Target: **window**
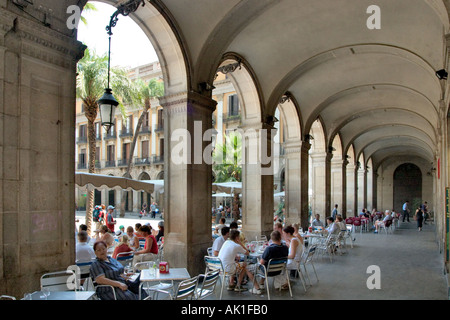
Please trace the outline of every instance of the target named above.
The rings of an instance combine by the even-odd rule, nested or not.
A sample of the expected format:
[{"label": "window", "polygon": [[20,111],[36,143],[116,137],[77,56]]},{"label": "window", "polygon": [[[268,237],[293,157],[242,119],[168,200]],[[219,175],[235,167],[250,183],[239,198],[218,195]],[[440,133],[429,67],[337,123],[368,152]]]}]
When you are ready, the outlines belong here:
[{"label": "window", "polygon": [[82,137],[87,137],[87,126],[85,125],[80,125],[79,128],[79,135],[80,139]]},{"label": "window", "polygon": [[115,145],[108,145],[107,148],[107,161],[114,161],[115,159]]},{"label": "window", "polygon": [[235,116],[239,115],[239,102],[237,94],[233,94],[228,97],[228,115],[231,116]]},{"label": "window", "polygon": [[123,144],[122,153],[122,159],[124,160],[128,160],[130,157],[130,143],[125,143]]},{"label": "window", "polygon": [[149,157],[149,141],[142,141],[141,145],[142,151],[142,158],[144,159]]}]

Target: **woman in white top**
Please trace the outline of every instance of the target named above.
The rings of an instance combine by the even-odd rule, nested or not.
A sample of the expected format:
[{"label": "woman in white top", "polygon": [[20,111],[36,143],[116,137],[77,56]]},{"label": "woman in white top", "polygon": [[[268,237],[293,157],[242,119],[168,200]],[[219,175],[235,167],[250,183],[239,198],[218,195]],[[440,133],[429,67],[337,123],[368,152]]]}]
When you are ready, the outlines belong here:
[{"label": "woman in white top", "polygon": [[288,226],[283,229],[284,236],[285,234],[285,238],[289,243],[289,250],[287,266],[286,266],[288,270],[293,270],[297,269],[297,265],[301,258],[303,247],[298,237],[294,236],[295,229],[291,226]]}]

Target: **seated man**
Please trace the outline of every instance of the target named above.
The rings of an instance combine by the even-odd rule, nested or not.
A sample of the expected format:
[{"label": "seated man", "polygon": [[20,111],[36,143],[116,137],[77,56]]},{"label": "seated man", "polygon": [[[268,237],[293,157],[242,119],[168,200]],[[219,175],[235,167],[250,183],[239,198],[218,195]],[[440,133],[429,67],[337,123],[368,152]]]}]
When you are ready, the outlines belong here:
[{"label": "seated man", "polygon": [[[239,273],[238,282],[236,287],[234,284],[234,277],[230,276],[230,283],[227,290],[232,290],[240,292],[248,289],[241,287],[241,283],[244,276],[247,275],[249,279],[253,281],[253,274],[248,270],[245,262],[236,262],[236,260],[239,261],[239,254],[244,254],[248,256],[249,252],[240,241],[240,232],[237,230],[231,230],[230,232],[229,239],[225,241],[220,250],[218,256],[222,262],[224,269],[224,271],[231,275]],[[258,283],[255,285],[251,292],[257,294],[261,294]]]},{"label": "seated man", "polygon": [[323,223],[324,222],[320,221],[320,214],[316,214],[315,217],[316,218],[312,221],[311,226],[311,227],[315,228],[313,227],[324,227]]},{"label": "seated man", "polygon": [[[260,260],[260,264],[265,266],[267,269],[268,263],[271,259],[280,258],[286,258],[286,262],[289,252],[288,247],[282,243],[282,239],[280,231],[273,231],[271,234],[271,244],[265,249],[263,254]],[[287,288],[285,281],[285,276],[280,274],[268,274],[271,276],[275,276],[274,281],[274,285],[276,289],[282,288],[283,289]],[[257,271],[262,271],[262,269]]]},{"label": "seated man", "polygon": [[380,226],[384,226],[387,220],[392,220],[392,217],[390,213],[390,210],[386,210],[385,212],[385,216],[383,220],[379,220],[375,221],[375,225],[376,231],[375,229],[374,233],[378,233],[378,230]]},{"label": "seated man", "polygon": [[335,223],[333,218],[332,217],[328,217],[327,220],[327,228],[325,229],[328,233],[329,234],[338,234],[340,230],[340,229],[337,223]]},{"label": "seated man", "polygon": [[230,231],[230,228],[226,226],[222,228],[221,229],[221,236],[215,239],[215,240],[212,247],[213,254],[214,256],[218,256],[219,252],[226,240],[228,240]]}]

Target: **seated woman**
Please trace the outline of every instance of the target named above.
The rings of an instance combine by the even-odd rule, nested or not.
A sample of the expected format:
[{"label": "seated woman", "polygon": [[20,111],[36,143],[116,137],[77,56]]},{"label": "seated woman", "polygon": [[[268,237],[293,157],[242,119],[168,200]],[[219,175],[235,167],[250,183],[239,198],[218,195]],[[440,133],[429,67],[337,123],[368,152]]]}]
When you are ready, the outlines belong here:
[{"label": "seated woman", "polygon": [[[100,240],[95,243],[93,248],[96,256],[96,261],[93,262],[90,268],[90,276],[97,285],[109,285],[113,287],[117,300],[137,300],[139,297],[139,288],[140,276],[134,281],[128,280],[126,275],[124,275],[124,267],[115,259],[107,255],[107,244],[103,241]],[[110,287],[103,287],[98,289],[97,290],[97,295],[102,300],[114,300],[114,294]],[[145,291],[141,291],[141,296],[146,297]]]},{"label": "seated woman", "polygon": [[288,270],[296,270],[298,262],[300,261],[303,250],[303,247],[298,237],[294,236],[295,229],[291,226],[288,226],[283,229],[283,234],[284,232],[285,239],[287,239],[290,245],[289,244],[289,249],[287,265],[286,266]]},{"label": "seated woman", "polygon": [[117,255],[120,253],[129,252],[134,250],[129,246],[129,242],[128,237],[127,235],[122,235],[120,238],[121,241],[119,243],[115,248],[112,257],[115,259],[117,259]]},{"label": "seated woman", "polygon": [[148,225],[140,226],[139,233],[141,237],[145,238],[145,245],[143,249],[135,252],[134,255],[133,264],[134,266],[137,262],[150,261],[156,261],[158,252],[158,247],[157,242],[155,238],[152,234],[151,227]]},{"label": "seated woman", "polygon": [[138,236],[134,233],[134,230],[132,226],[129,226],[127,229],[126,234],[128,237],[129,241],[129,245],[133,250],[137,250],[139,247],[139,240]]},{"label": "seated woman", "polygon": [[114,237],[110,234],[109,229],[106,225],[102,225],[101,229],[100,227],[100,232],[99,236],[98,241],[104,241],[107,245],[108,248],[114,247],[115,246],[115,242]]}]

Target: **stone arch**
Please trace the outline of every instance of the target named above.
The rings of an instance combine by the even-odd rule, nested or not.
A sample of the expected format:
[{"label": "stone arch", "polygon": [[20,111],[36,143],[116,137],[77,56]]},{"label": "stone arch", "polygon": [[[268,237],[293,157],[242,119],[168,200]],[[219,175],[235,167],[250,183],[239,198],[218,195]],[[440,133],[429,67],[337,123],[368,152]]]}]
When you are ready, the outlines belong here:
[{"label": "stone arch", "polygon": [[[169,95],[189,90],[190,68],[190,64],[180,29],[168,11],[164,9],[163,5],[158,2],[150,2],[141,7],[135,12],[128,15],[142,30],[146,35],[156,51],[161,67],[164,79],[165,95]],[[116,7],[121,2],[116,0],[96,0]],[[88,0],[82,0],[82,7],[86,4]],[[121,17],[119,14],[119,23]]]},{"label": "stone arch", "polygon": [[417,207],[417,206],[421,204],[423,198],[422,193],[422,172],[420,168],[415,164],[411,163],[403,163],[396,168],[393,174],[393,207],[397,212],[401,212],[402,206],[405,201],[408,200],[410,204],[410,208],[412,215]]}]

